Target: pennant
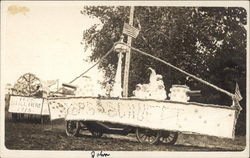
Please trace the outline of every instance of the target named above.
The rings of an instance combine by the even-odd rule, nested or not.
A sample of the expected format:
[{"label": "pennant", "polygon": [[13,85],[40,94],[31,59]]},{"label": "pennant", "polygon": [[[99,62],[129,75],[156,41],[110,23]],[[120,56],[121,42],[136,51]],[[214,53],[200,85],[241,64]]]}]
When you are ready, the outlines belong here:
[{"label": "pennant", "polygon": [[50,87],[58,83],[59,81],[59,79],[55,80],[47,80],[46,83],[48,87]]},{"label": "pennant", "polygon": [[237,100],[239,101],[243,99],[240,92],[239,88],[238,83],[236,83],[235,94]]},{"label": "pennant", "polygon": [[134,38],[136,38],[138,35],[140,30],[132,26],[127,23],[124,23],[123,30],[123,34],[125,34]]}]

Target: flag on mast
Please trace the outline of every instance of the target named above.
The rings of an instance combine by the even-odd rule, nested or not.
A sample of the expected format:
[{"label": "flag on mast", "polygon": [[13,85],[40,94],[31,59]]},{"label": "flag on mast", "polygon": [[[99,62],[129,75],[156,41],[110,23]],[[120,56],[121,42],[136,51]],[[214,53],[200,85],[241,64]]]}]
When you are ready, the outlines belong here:
[{"label": "flag on mast", "polygon": [[236,82],[235,95],[237,100],[239,101],[243,99],[240,92],[238,83]]},{"label": "flag on mast", "polygon": [[123,30],[123,34],[127,35],[131,37],[136,38],[138,35],[140,30],[132,26],[127,23],[124,23]]}]

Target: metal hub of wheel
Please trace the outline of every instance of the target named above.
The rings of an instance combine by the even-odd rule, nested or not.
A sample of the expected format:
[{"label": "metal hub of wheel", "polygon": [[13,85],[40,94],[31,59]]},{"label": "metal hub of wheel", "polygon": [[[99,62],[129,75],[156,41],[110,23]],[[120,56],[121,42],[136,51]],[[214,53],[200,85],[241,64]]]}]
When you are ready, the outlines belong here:
[{"label": "metal hub of wheel", "polygon": [[66,134],[69,136],[77,136],[79,133],[80,128],[79,123],[78,121],[66,121]]},{"label": "metal hub of wheel", "polygon": [[178,136],[178,132],[175,132],[166,131],[162,132],[162,137],[161,135],[160,141],[164,143],[169,145],[173,145],[177,140]]},{"label": "metal hub of wheel", "polygon": [[136,131],[136,136],[139,142],[144,143],[152,144],[156,144],[158,143],[161,136],[161,131],[154,130],[143,128],[137,128]]}]

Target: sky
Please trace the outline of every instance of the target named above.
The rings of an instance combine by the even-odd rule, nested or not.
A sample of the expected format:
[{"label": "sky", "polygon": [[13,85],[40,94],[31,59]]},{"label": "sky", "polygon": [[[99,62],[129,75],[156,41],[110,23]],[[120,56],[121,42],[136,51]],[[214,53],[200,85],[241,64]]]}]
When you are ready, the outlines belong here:
[{"label": "sky", "polygon": [[[92,19],[80,13],[83,7],[82,5],[72,5],[68,6],[62,5],[50,5],[48,2],[43,5],[36,3],[19,3],[9,2],[2,5],[1,22],[2,22],[1,33],[2,38],[1,42],[1,79],[4,84],[9,83],[14,84],[21,75],[29,72],[34,74],[42,80],[51,80],[58,79],[62,82],[69,82],[79,75],[94,63],[89,63],[85,61],[91,52],[84,52],[84,46],[81,44],[83,32],[94,24],[101,22],[97,19]],[[102,78],[102,74],[98,72],[97,68],[96,68],[85,75],[94,76],[94,78]]]},{"label": "sky", "polygon": [[[33,73],[42,80],[50,80],[59,79],[60,83],[64,82],[68,83],[84,71],[94,63],[88,63],[84,60],[92,52],[84,52],[84,46],[81,44],[83,31],[95,24],[101,22],[97,19],[93,19],[83,15],[80,12],[87,2],[71,2],[51,1],[41,2],[37,1],[33,2],[15,1],[5,1],[1,3],[1,83],[4,84],[9,83],[14,84],[20,76],[28,72]],[[183,6],[184,2],[158,2],[156,3],[147,1],[142,4],[147,5],[178,5]],[[129,5],[126,1],[120,2],[102,2],[91,2],[91,5]],[[85,75],[91,76],[95,79],[102,79],[102,74],[98,72],[96,68]],[[218,6],[218,3],[203,2],[194,2],[197,6],[206,4],[210,6],[214,5]],[[137,1],[131,1],[129,4],[136,5],[141,5],[141,2]],[[236,2],[230,2],[229,6],[240,5]],[[184,5],[187,6],[193,6],[192,2]]]}]

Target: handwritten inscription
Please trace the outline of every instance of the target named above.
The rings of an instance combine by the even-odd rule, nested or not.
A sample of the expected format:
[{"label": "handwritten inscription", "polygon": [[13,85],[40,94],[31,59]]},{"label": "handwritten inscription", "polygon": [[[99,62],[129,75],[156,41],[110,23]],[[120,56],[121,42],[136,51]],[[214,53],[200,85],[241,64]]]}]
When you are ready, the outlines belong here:
[{"label": "handwritten inscription", "polygon": [[108,157],[111,155],[108,153],[106,153],[102,151],[98,152],[93,151],[91,152],[91,156],[92,158],[99,157]]}]

